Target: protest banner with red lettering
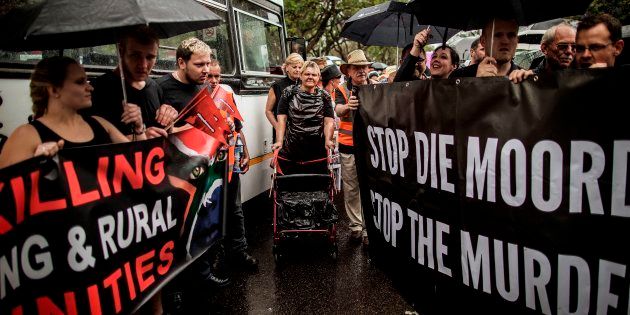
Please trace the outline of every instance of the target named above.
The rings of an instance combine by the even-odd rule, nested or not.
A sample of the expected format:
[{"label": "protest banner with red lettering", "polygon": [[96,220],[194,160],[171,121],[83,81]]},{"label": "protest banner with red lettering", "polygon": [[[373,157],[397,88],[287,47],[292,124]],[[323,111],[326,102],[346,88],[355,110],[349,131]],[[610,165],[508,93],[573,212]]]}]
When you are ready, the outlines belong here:
[{"label": "protest banner with red lettering", "polygon": [[197,129],[190,129],[169,137],[130,143],[63,150],[53,159],[39,158],[28,160],[0,171],[0,314],[99,314],[130,313],[146,301],[169,280],[212,245],[222,233],[222,219],[221,194],[225,163],[216,159],[216,140]]}]

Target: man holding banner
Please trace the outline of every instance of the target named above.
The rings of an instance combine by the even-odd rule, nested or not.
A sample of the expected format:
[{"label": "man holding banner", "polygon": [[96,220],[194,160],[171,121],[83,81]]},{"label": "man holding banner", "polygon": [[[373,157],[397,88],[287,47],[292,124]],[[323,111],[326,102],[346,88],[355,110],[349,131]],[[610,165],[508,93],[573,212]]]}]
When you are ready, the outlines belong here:
[{"label": "man holding banner", "polygon": [[624,46],[624,42],[621,37],[622,33],[622,29],[620,21],[611,15],[605,14],[591,16],[587,16],[579,22],[577,29],[576,43],[575,47],[576,55],[576,63],[579,68],[602,67],[611,67],[615,66],[615,60],[621,53]]},{"label": "man holding banner", "polygon": [[486,48],[487,55],[480,63],[461,68],[453,71],[450,77],[477,77],[500,76],[509,76],[515,70],[521,68],[512,61],[515,54],[518,43],[518,25],[516,20],[498,17],[488,21],[483,29],[480,38],[481,45]]},{"label": "man holding banner", "polygon": [[[157,130],[170,124],[178,113],[174,108],[166,104],[162,104],[162,94],[161,90],[154,80],[149,77],[157,58],[159,40],[155,32],[149,28],[144,26],[132,29],[123,36],[118,45],[121,61],[119,67],[93,80],[94,90],[92,94],[93,107],[86,110],[87,114],[100,116],[109,121],[122,132],[129,137],[147,132],[147,136],[159,136],[162,132]],[[121,70],[124,74],[125,81],[123,94],[121,80]],[[127,97],[127,103],[123,104],[125,93]],[[131,118],[131,122],[127,121]]]},{"label": "man holding banner", "polygon": [[[213,60],[210,65],[208,76],[208,81],[211,87],[215,92],[213,93],[215,102],[219,107],[229,114],[228,120],[233,120],[234,132],[235,133],[234,140],[240,138],[242,142],[242,155],[238,161],[234,160],[230,164],[238,163],[237,166],[229,166],[240,171],[231,174],[228,185],[227,210],[227,222],[225,242],[228,254],[228,260],[235,266],[249,270],[257,270],[258,266],[258,260],[247,253],[247,243],[243,211],[241,206],[240,185],[240,173],[245,174],[249,169],[249,162],[250,158],[244,134],[242,130],[242,118],[236,107],[232,94],[226,91],[219,85],[221,78],[221,67],[217,61]],[[230,161],[233,153],[230,153]],[[234,146],[230,149],[233,150]]]},{"label": "man holding banner", "polygon": [[[211,49],[207,44],[195,37],[191,37],[181,42],[176,51],[177,70],[158,79],[157,81],[162,90],[165,103],[170,104],[180,112],[187,107],[188,103],[206,86],[202,84],[206,83],[211,59]],[[167,286],[167,292],[165,302],[167,309],[174,311],[184,306],[178,304],[183,300],[182,296],[188,281],[201,278],[204,285],[219,287],[229,284],[229,279],[225,273],[218,268],[221,264],[216,263],[217,259],[222,259],[217,248],[221,244],[216,244],[194,262],[190,270],[177,278]],[[184,129],[191,128],[182,120],[174,125]],[[215,106],[211,102],[197,106]]]},{"label": "man holding banner", "polygon": [[349,77],[348,81],[339,86],[337,90],[335,102],[335,112],[340,117],[339,136],[339,148],[341,159],[341,165],[345,206],[347,214],[350,220],[351,240],[356,241],[362,241],[364,245],[368,245],[368,237],[364,222],[362,211],[358,179],[355,164],[353,138],[353,121],[355,113],[358,108],[359,104],[356,93],[356,86],[364,85],[368,84],[367,76],[368,66],[372,64],[367,59],[363,50],[355,50],[348,55],[348,63],[341,65],[340,69],[343,74]]}]

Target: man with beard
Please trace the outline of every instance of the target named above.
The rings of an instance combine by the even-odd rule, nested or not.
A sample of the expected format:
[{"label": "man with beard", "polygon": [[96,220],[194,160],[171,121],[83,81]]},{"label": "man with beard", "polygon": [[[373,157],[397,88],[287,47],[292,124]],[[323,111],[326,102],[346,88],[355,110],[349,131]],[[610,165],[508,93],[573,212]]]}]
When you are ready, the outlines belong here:
[{"label": "man with beard", "polygon": [[176,54],[177,70],[158,79],[157,81],[163,92],[163,98],[164,102],[174,107],[177,111],[181,111],[194,96],[198,93],[202,86],[206,81],[211,59],[211,49],[206,43],[194,37],[183,40],[177,49]]},{"label": "man with beard", "polygon": [[515,70],[521,68],[512,62],[518,43],[518,23],[513,19],[501,18],[497,17],[488,21],[482,31],[480,42],[482,46],[486,48],[486,56],[480,63],[457,69],[451,73],[450,78],[461,77],[478,77],[501,76],[509,76]]},{"label": "man with beard", "polygon": [[477,38],[471,43],[470,50],[470,63],[467,65],[472,65],[480,63],[485,57],[486,55],[484,46],[480,44],[480,42],[479,38]]},{"label": "man with beard", "polygon": [[[162,91],[165,102],[180,110],[184,108],[193,97],[203,88],[207,78],[211,61],[211,49],[207,44],[196,38],[192,37],[182,41],[176,52],[177,69],[173,72],[162,77],[157,80]],[[175,313],[180,312],[184,306],[185,296],[184,291],[189,283],[198,283],[203,286],[216,287],[222,287],[228,285],[230,281],[229,277],[222,270],[221,245],[219,241],[194,262],[187,270],[172,281],[166,288],[165,309]],[[185,121],[176,125],[180,127],[185,126]]]},{"label": "man with beard", "polygon": [[338,87],[335,93],[335,113],[340,117],[339,134],[338,138],[341,161],[341,168],[343,184],[344,198],[344,205],[348,216],[350,220],[349,227],[351,231],[350,237],[351,241],[362,242],[366,246],[369,244],[362,211],[360,193],[354,153],[353,139],[352,132],[354,116],[359,105],[359,102],[356,96],[357,89],[355,87],[368,84],[368,80],[367,75],[369,67],[372,63],[367,60],[365,53],[361,50],[354,50],[348,54],[348,62],[341,65],[340,70],[343,74],[347,76],[348,80]]},{"label": "man with beard", "polygon": [[[177,116],[177,111],[172,107],[162,103],[162,93],[157,83],[149,76],[156,61],[159,40],[155,32],[146,26],[141,26],[133,29],[123,35],[118,46],[120,52],[122,68],[118,67],[112,71],[101,76],[92,81],[94,89],[92,93],[92,107],[85,110],[84,114],[100,116],[112,123],[115,127],[130,138],[134,134],[138,135],[146,132],[148,137],[166,134],[162,128],[169,125]],[[122,70],[125,77],[125,89],[127,96],[127,103],[123,105],[123,94],[120,74]]]}]

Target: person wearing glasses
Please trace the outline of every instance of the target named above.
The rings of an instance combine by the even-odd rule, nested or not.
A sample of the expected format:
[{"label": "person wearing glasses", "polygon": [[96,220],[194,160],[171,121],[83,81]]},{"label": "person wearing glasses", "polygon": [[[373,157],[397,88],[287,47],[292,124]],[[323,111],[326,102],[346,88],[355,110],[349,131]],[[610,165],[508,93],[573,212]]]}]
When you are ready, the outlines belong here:
[{"label": "person wearing glasses", "polygon": [[600,15],[586,16],[578,23],[577,30],[575,52],[576,64],[578,68],[614,67],[616,58],[620,55],[623,49],[624,45],[622,38],[621,24],[618,19],[608,14],[598,14]]},{"label": "person wearing glasses", "polygon": [[535,68],[531,69],[535,75],[545,73],[549,74],[555,71],[569,68],[572,66],[575,59],[575,46],[576,31],[574,27],[567,23],[563,22],[548,29],[543,36],[541,42],[541,50],[546,58]]}]

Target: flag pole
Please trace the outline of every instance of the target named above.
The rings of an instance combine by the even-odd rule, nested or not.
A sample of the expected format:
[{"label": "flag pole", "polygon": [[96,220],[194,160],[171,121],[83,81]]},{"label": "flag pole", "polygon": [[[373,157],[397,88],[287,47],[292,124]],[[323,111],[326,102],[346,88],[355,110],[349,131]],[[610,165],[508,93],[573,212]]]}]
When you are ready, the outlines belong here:
[{"label": "flag pole", "polygon": [[[177,118],[170,124],[166,127],[166,130],[173,128],[175,124],[176,123],[182,119],[193,107],[191,105],[192,101],[196,99],[195,98],[194,96],[190,101],[179,113]],[[207,83],[204,83],[200,90],[206,89],[210,86],[209,82],[205,82]],[[213,97],[213,95],[210,96]]]}]

